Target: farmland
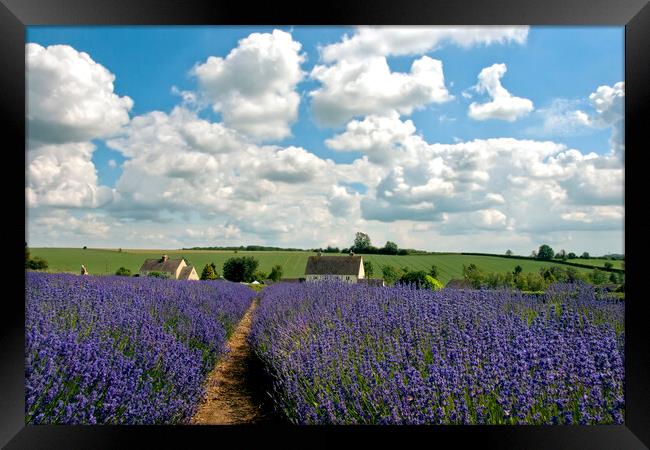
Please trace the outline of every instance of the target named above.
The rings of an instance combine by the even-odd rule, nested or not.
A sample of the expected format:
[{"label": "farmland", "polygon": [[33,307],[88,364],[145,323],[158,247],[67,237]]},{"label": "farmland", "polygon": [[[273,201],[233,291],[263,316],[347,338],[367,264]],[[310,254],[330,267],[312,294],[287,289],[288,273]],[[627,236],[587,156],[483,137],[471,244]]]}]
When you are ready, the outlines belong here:
[{"label": "farmland", "polygon": [[264,289],[250,341],[275,381],[272,394],[279,409],[293,424],[622,424],[624,415],[624,354],[623,305],[582,283],[552,286],[542,299],[507,291],[416,290],[405,286],[382,288],[336,283],[319,282],[300,284],[279,284]]},{"label": "farmland", "polygon": [[[196,268],[199,274],[206,263],[215,262],[219,274],[226,259],[235,256],[254,256],[260,263],[259,269],[268,273],[273,265],[280,264],[284,268],[283,278],[298,278],[303,276],[307,258],[315,253],[309,252],[254,251],[240,251],[236,254],[232,251],[182,250],[140,250],[124,249],[120,252],[116,249],[41,248],[30,248],[31,254],[48,260],[50,272],[63,272],[78,273],[81,265],[85,264],[91,274],[100,274],[105,275],[114,274],[119,267],[124,266],[133,273],[137,272],[145,258],[159,258],[164,252],[171,258],[186,257]],[[440,271],[439,279],[445,284],[449,279],[461,277],[463,265],[475,264],[485,271],[496,272],[512,271],[516,265],[520,265],[524,272],[536,272],[542,267],[548,267],[557,263],[518,259],[510,259],[493,256],[486,256],[451,254],[436,254],[434,255],[411,255],[403,256],[381,255],[363,255],[364,260],[372,262],[375,268],[374,277],[381,276],[380,267],[384,265],[392,265],[399,268],[408,267],[413,270],[429,270],[432,265],[436,265]],[[613,261],[616,268],[620,267],[620,261]],[[575,260],[576,262],[585,263],[592,260]],[[587,272],[587,268],[576,268],[580,271]]]},{"label": "farmland", "polygon": [[26,423],[43,424],[54,423],[77,424],[164,424],[187,423],[203,396],[205,377],[224,352],[226,340],[252,302],[253,292],[245,286],[221,281],[201,282],[164,280],[148,278],[100,277],[28,272],[26,276],[25,349],[25,389]]}]

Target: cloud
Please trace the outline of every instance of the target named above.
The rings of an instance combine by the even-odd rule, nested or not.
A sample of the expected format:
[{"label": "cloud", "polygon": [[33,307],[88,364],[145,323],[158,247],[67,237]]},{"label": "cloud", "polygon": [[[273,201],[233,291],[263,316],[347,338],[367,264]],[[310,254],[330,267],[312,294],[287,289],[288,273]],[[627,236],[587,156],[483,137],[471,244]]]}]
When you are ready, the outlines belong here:
[{"label": "cloud", "polygon": [[111,229],[111,224],[109,219],[99,214],[91,213],[87,213],[78,217],[71,214],[66,210],[56,209],[38,213],[32,221],[33,227],[38,230],[37,234],[49,236],[53,238],[68,238],[78,236],[82,237],[105,238],[109,236]]},{"label": "cloud", "polygon": [[271,181],[277,181],[287,183],[303,183],[310,182],[320,176],[334,164],[330,161],[328,162],[301,148],[289,147],[270,154],[268,159],[260,163],[260,176]]},{"label": "cloud", "polygon": [[[586,229],[585,224],[566,219],[575,210],[597,211],[591,207],[617,207],[623,204],[623,169],[621,161],[613,157],[581,152],[550,141],[521,140],[512,138],[482,139],[451,144],[428,143],[407,123],[394,116],[390,117],[372,117],[350,123],[345,131],[330,140],[338,148],[353,149],[371,155],[381,147],[383,158],[362,157],[353,165],[358,173],[367,173],[364,183],[368,186],[368,193],[360,197],[361,217],[366,220],[386,222],[421,221],[432,223],[437,231],[445,234],[462,233],[472,228],[508,232],[514,231]],[[588,225],[601,230],[614,224],[601,215],[595,215]]]},{"label": "cloud", "polygon": [[594,129],[612,128],[612,132],[609,143],[612,154],[622,155],[624,151],[624,106],[625,86],[624,82],[618,82],[612,86],[602,85],[589,95],[588,99],[572,100],[558,98],[553,100],[548,107],[539,109],[536,114],[542,119],[542,125],[530,127],[525,131],[534,136],[560,136],[585,134]]},{"label": "cloud", "polygon": [[331,187],[328,197],[327,202],[329,210],[334,217],[348,219],[351,217],[358,217],[359,211],[360,194],[355,192],[350,192],[345,186],[336,185]]},{"label": "cloud", "polygon": [[120,97],[114,93],[114,84],[115,76],[102,65],[97,63],[86,53],[78,51],[67,45],[54,45],[45,47],[30,42],[26,46],[27,117],[29,138],[38,142],[57,144],[87,141],[112,134],[129,121],[128,113],[134,103],[128,96]]},{"label": "cloud", "polygon": [[395,110],[404,115],[409,115],[416,109],[431,103],[443,103],[453,99],[445,87],[443,69],[441,61],[424,56],[412,62],[410,73],[391,72],[385,57],[379,56],[351,62],[344,59],[331,66],[317,65],[312,70],[311,77],[321,83],[321,87],[310,92],[314,116],[319,123],[330,126],[338,125],[356,116],[388,113]]},{"label": "cloud", "polygon": [[186,220],[197,215],[205,219],[227,220],[245,233],[256,214],[261,214],[261,205],[272,207],[268,215],[287,209],[287,205],[299,205],[303,212],[308,212],[315,208],[324,209],[326,192],[337,180],[335,164],[299,147],[262,146],[252,143],[239,133],[222,125],[199,118],[196,113],[177,106],[171,113],[152,112],[134,118],[121,134],[107,142],[108,146],[120,152],[128,158],[122,166],[123,171],[116,183],[116,199],[110,207],[112,213],[123,218],[158,221],[168,217],[172,220]]},{"label": "cloud", "polygon": [[372,115],[365,117],[363,121],[355,120],[351,121],[347,124],[345,132],[337,135],[325,141],[326,146],[337,151],[346,152],[363,152],[367,154],[370,162],[382,164],[387,161],[398,151],[401,143],[415,133],[415,126],[411,120],[401,121],[396,111],[391,111],[383,116]]},{"label": "cloud", "polygon": [[593,126],[592,119],[589,114],[579,108],[583,102],[574,100],[560,99],[553,99],[549,106],[536,110],[535,114],[542,122],[541,126],[537,126],[529,127],[526,131],[530,134],[536,136],[560,136],[577,135],[587,133]]},{"label": "cloud", "polygon": [[468,116],[473,119],[481,121],[485,120],[494,119],[509,121],[511,122],[530,113],[533,109],[533,103],[528,99],[517,97],[510,94],[502,85],[500,79],[506,74],[507,69],[505,64],[495,64],[482,70],[478,76],[478,83],[476,87],[477,92],[482,93],[486,93],[491,97],[492,101],[485,103],[478,103],[474,102],[469,105]]},{"label": "cloud", "polygon": [[195,66],[192,72],[198,79],[202,93],[212,104],[214,111],[220,113],[225,125],[259,140],[279,140],[291,135],[290,125],[297,117],[300,98],[295,88],[304,75],[300,67],[305,58],[300,52],[301,44],[293,40],[291,34],[275,29],[272,33],[253,33],[240,41],[237,47],[224,58],[211,56],[203,63]]},{"label": "cloud", "polygon": [[27,205],[31,208],[42,206],[52,206],[64,208],[95,208],[100,207],[111,201],[113,197],[113,193],[111,189],[105,186],[99,186],[96,171],[91,159],[94,148],[92,143],[81,143],[51,144],[33,148],[27,153],[26,188]]},{"label": "cloud", "polygon": [[345,35],[340,42],[328,45],[321,49],[322,59],[326,62],[345,60],[351,61],[376,56],[391,56],[422,54],[436,49],[446,44],[453,44],[465,49],[473,46],[510,43],[522,44],[526,42],[529,30],[527,26],[512,27],[492,26],[475,27],[425,26],[376,27],[360,26],[355,29],[355,33],[351,36]]},{"label": "cloud", "polygon": [[612,87],[604,85],[598,87],[596,91],[588,96],[597,114],[593,120],[596,126],[611,127],[612,131],[610,139],[610,146],[612,153],[622,158],[625,150],[624,133],[624,107],[625,83],[622,81],[617,83]]}]

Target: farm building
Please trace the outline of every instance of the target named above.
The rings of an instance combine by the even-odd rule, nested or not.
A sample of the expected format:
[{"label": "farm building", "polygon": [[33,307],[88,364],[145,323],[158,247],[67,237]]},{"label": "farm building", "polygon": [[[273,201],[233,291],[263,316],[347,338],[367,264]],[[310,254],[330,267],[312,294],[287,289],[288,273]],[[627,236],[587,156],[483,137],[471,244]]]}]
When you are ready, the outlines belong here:
[{"label": "farm building", "polygon": [[199,277],[194,267],[186,264],[186,262],[182,259],[169,259],[167,255],[162,255],[161,259],[146,259],[139,270],[140,276],[146,276],[152,272],[157,272],[166,275],[171,279],[188,280],[199,280]]},{"label": "farm building", "polygon": [[322,256],[320,253],[316,256],[310,256],[307,261],[305,272],[305,277],[307,281],[313,281],[328,278],[336,278],[340,280],[352,283],[356,283],[359,279],[364,279],[365,275],[362,257],[356,256],[352,253],[348,256]]}]

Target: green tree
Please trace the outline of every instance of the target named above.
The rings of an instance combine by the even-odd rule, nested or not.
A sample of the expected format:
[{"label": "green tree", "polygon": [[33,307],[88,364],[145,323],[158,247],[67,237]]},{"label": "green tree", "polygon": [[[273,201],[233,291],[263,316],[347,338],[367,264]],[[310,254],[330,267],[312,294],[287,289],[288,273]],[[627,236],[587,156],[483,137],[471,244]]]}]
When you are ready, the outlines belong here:
[{"label": "green tree", "polygon": [[590,258],[590,254],[589,253],[585,251],[585,253],[584,251],[580,257],[582,259],[588,259]]},{"label": "green tree", "polygon": [[608,278],[606,272],[603,271],[599,269],[595,268],[592,272],[589,273],[589,278],[593,284],[602,284],[606,283]]},{"label": "green tree", "polygon": [[608,269],[612,269],[613,267],[613,263],[612,263],[608,261],[604,263],[604,268]]},{"label": "green tree", "polygon": [[258,266],[259,262],[255,258],[248,256],[244,257],[232,257],[225,261],[222,270],[224,278],[230,281],[237,282],[249,282],[253,281],[253,275]]},{"label": "green tree", "polygon": [[576,255],[574,252],[570,252],[567,254],[567,258],[570,259],[576,259],[577,256]]},{"label": "green tree", "polygon": [[201,280],[214,280],[218,278],[217,273],[216,275],[214,263],[210,263],[212,264],[206,264],[203,269],[201,274],[200,277]]},{"label": "green tree", "polygon": [[277,282],[280,280],[283,274],[283,270],[281,265],[274,265],[269,275],[269,278],[274,281]]},{"label": "green tree", "polygon": [[120,276],[131,276],[131,272],[130,269],[128,269],[122,266],[116,271],[115,275]]},{"label": "green tree", "polygon": [[506,256],[512,256],[513,254],[513,253],[509,248],[505,253]]},{"label": "green tree", "polygon": [[437,266],[436,265],[432,265],[429,271],[429,274],[432,278],[437,279],[439,275],[439,270]]},{"label": "green tree", "polygon": [[545,244],[544,244],[539,247],[539,249],[537,253],[537,259],[548,260],[549,260],[553,259],[554,255],[554,253],[553,249],[549,246]]},{"label": "green tree", "polygon": [[364,261],[363,263],[365,276],[366,278],[370,278],[372,277],[374,273],[374,269],[373,265],[371,261]]},{"label": "green tree", "polygon": [[517,276],[521,274],[523,270],[521,266],[520,265],[516,265],[513,272],[514,275]]},{"label": "green tree", "polygon": [[612,272],[613,273],[610,273],[609,281],[612,283],[618,283],[619,281],[616,273]]},{"label": "green tree", "polygon": [[351,250],[357,253],[362,253],[370,249],[371,245],[371,241],[369,236],[365,233],[361,232],[357,232],[355,235],[354,244]]},{"label": "green tree", "polygon": [[400,283],[409,284],[413,284],[419,289],[435,289],[436,285],[430,280],[435,280],[424,271],[412,271],[402,275],[399,280]]},{"label": "green tree", "polygon": [[263,283],[268,277],[268,275],[264,272],[260,270],[256,270],[253,274],[252,277],[252,281],[258,281],[259,283]]},{"label": "green tree", "polygon": [[382,267],[382,276],[386,284],[391,285],[393,284],[400,278],[401,274],[400,270],[394,267],[395,266],[386,265]]},{"label": "green tree", "polygon": [[382,250],[383,250],[382,253],[385,254],[391,255],[395,255],[398,253],[399,249],[396,243],[389,241],[387,241],[385,245]]},{"label": "green tree", "polygon": [[34,257],[29,260],[26,267],[32,270],[45,270],[48,268],[48,264],[46,260],[42,258],[38,257]]}]

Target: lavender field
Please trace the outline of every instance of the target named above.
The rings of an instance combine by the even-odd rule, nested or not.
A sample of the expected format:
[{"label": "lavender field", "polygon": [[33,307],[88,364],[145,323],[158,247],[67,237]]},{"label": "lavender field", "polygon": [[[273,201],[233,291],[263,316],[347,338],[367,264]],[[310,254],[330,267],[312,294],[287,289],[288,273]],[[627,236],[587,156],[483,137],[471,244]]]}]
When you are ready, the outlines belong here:
[{"label": "lavender field", "polygon": [[622,424],[624,419],[624,350],[623,305],[584,284],[553,285],[542,298],[504,291],[425,291],[405,287],[383,288],[325,282],[275,285],[263,290],[261,304],[257,311],[250,340],[274,381],[272,394],[279,410],[294,424]]},{"label": "lavender field", "polygon": [[97,424],[158,424],[185,423],[194,412],[204,392],[203,382],[216,361],[223,353],[227,337],[251,303],[255,293],[245,286],[226,282],[171,281],[151,278],[94,277],[26,272],[26,355],[25,374],[27,423]]}]

